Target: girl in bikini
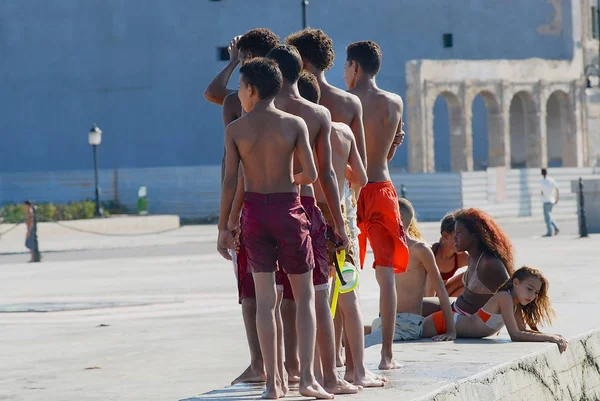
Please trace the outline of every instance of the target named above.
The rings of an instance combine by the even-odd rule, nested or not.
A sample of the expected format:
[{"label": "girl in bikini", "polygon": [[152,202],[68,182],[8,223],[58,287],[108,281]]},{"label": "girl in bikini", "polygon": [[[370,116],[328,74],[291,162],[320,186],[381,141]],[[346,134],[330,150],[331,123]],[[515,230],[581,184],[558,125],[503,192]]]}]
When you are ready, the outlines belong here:
[{"label": "girl in bikini", "polygon": [[[562,335],[544,334],[537,329],[540,324],[550,324],[554,314],[548,294],[548,281],[539,270],[524,266],[516,271],[500,288],[490,300],[474,314],[470,316],[466,316],[455,313],[454,318],[457,338],[483,338],[495,334],[505,326],[512,341],[529,342],[552,342],[557,344],[561,353],[567,349],[568,341]],[[446,331],[446,325],[441,311],[431,315],[424,320],[423,337],[433,337],[442,334]]]},{"label": "girl in bikini", "polygon": [[[468,265],[468,256],[466,252],[457,252],[454,246],[453,235],[454,237],[455,222],[454,213],[450,213],[445,216],[441,222],[441,229],[439,242],[432,245],[432,250],[435,256],[436,262],[445,285],[447,292],[450,297],[457,297],[463,293],[464,285],[462,280],[464,273],[456,274],[458,269]],[[428,277],[425,293],[425,297],[435,297],[434,285]]]},{"label": "girl in bikini", "polygon": [[[468,267],[462,278],[464,289],[461,295],[451,301],[455,300],[452,305],[454,311],[466,316],[474,314],[491,298],[500,287],[514,273],[514,249],[509,238],[493,219],[490,215],[479,209],[472,208],[460,210],[454,213],[455,224],[454,237],[454,245],[457,252],[466,252],[468,256]],[[440,310],[438,298],[423,298],[423,316],[427,316]]]}]

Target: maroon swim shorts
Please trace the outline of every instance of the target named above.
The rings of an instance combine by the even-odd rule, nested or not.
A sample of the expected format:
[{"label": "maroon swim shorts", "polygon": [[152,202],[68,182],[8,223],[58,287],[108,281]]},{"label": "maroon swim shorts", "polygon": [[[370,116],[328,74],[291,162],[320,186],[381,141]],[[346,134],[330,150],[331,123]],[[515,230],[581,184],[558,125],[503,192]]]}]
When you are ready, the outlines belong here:
[{"label": "maroon swim shorts", "polygon": [[241,305],[242,300],[247,298],[254,299],[255,297],[255,289],[252,274],[248,270],[247,256],[244,242],[242,236],[240,235],[240,241],[238,250],[236,252],[236,273],[238,289],[238,300]]},{"label": "maroon swim shorts", "polygon": [[[327,289],[330,275],[330,270],[326,234],[327,227],[325,219],[320,209],[319,209],[315,198],[310,196],[301,196],[301,203],[305,211],[310,223],[310,233],[315,265],[313,272],[313,284],[316,291]],[[276,282],[279,290],[283,292],[283,299],[294,299],[290,283],[284,271],[278,270],[276,277]]]},{"label": "maroon swim shorts", "polygon": [[251,192],[245,192],[241,229],[247,255],[248,265],[248,271],[253,273],[270,272],[274,273],[277,269],[277,263],[288,274],[304,274],[314,269],[314,260],[310,234],[310,224],[298,195],[294,193],[279,193],[263,194]]}]

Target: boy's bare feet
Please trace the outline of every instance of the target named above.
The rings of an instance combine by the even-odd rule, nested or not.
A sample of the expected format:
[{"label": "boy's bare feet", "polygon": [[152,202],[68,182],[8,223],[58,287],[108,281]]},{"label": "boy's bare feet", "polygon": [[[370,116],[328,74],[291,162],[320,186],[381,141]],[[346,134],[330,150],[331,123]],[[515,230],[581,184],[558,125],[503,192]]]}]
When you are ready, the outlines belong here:
[{"label": "boy's bare feet", "polygon": [[289,391],[289,385],[288,376],[287,372],[284,371],[282,374],[281,380],[282,384],[282,388],[283,396],[287,395],[287,394]]},{"label": "boy's bare feet", "polygon": [[396,362],[393,357],[388,357],[382,356],[381,363],[380,361],[379,368],[381,370],[391,370],[398,369],[402,368],[402,365]]},{"label": "boy's bare feet", "polygon": [[299,389],[299,393],[303,396],[308,397],[313,397],[319,399],[335,399],[334,395],[327,392],[320,386],[314,379],[312,383],[300,383]]},{"label": "boy's bare feet", "polygon": [[263,400],[264,399],[277,399],[282,398],[286,395],[285,394],[281,385],[282,384],[280,379],[278,379],[273,383],[272,384],[268,382],[267,383],[265,390],[262,395]]},{"label": "boy's bare feet", "polygon": [[328,393],[337,394],[355,394],[359,392],[360,388],[336,376],[336,381],[333,383],[324,382],[324,388]]},{"label": "boy's bare feet", "polygon": [[258,369],[250,365],[243,373],[234,380],[231,384],[234,385],[238,383],[258,383],[265,382],[266,378],[266,375],[263,369]]},{"label": "boy's bare feet", "polygon": [[344,380],[345,380],[350,383],[353,383],[355,379],[355,375],[353,370],[349,369],[347,365],[346,368],[344,375]]},{"label": "boy's bare feet", "polygon": [[287,373],[287,379],[289,383],[299,383],[300,381],[300,373],[299,366],[294,367],[290,367],[287,361],[285,362],[284,363],[285,369]]},{"label": "boy's bare feet", "polygon": [[364,377],[359,377],[354,380],[354,384],[358,386],[365,388],[382,387],[390,380],[385,377],[376,375],[367,370]]},{"label": "boy's bare feet", "polygon": [[345,358],[343,354],[344,353],[344,349],[342,346],[337,353],[336,358],[336,367],[341,367],[345,366]]}]

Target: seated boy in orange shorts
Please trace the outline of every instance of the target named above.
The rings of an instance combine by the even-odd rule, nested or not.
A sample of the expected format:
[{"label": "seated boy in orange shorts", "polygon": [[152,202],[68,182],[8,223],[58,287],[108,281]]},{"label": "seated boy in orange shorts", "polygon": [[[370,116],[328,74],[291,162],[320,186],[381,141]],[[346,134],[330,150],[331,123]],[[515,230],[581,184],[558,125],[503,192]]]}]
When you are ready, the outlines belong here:
[{"label": "seated boy in orange shorts", "polygon": [[[237,187],[240,161],[244,170],[245,192],[241,230],[247,253],[248,266],[255,282],[257,311],[257,329],[267,377],[263,398],[276,399],[286,395],[288,387],[277,361],[275,310],[276,301],[275,274],[278,262],[289,275],[297,306],[298,334],[301,373],[299,391],[302,396],[329,399],[334,396],[326,392],[316,381],[313,368],[316,331],[312,270],[314,266],[308,221],[298,195],[297,185],[310,184],[316,180],[317,173],[308,139],[307,127],[302,119],[276,109],[273,100],[282,87],[282,76],[276,64],[263,58],[258,58],[244,64],[241,69],[238,94],[243,108],[247,113],[227,126],[225,133],[225,175],[222,187],[217,251],[225,258],[231,260],[228,249],[235,249],[233,236],[227,227]],[[302,173],[294,175],[291,169],[295,153],[302,166]]]}]

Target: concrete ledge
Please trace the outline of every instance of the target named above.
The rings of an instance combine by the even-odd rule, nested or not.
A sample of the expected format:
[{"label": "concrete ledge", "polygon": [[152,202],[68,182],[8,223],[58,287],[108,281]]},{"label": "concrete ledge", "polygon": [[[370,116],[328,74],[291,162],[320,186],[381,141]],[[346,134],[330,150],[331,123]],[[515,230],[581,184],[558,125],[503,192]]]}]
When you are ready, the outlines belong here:
[{"label": "concrete ledge", "polygon": [[[38,237],[53,238],[71,236],[79,234],[123,235],[130,234],[140,234],[156,232],[174,229],[180,227],[179,215],[153,215],[149,216],[114,216],[106,218],[83,220],[62,221],[57,223],[38,223]],[[26,228],[25,224],[21,224],[13,230],[14,224],[0,224],[0,233],[8,232],[2,236],[2,240],[10,241],[24,239],[26,232]]]},{"label": "concrete ledge", "polygon": [[[529,401],[570,400],[585,401],[600,400],[600,329],[570,339],[568,350],[564,354],[560,354],[556,345],[547,343],[512,343],[505,334],[496,339],[472,340],[459,340],[454,344],[434,344],[427,341],[401,343],[394,343],[394,351],[403,356],[407,366],[399,371],[380,372],[390,379],[390,384],[382,389],[368,389],[347,398],[356,401],[378,400],[383,401],[411,400],[416,401]],[[264,385],[252,385],[238,384],[181,400],[186,401],[222,401],[259,399]],[[295,385],[286,398],[295,401],[308,399],[300,396]],[[479,370],[479,366],[488,366],[479,374],[468,373]],[[366,353],[375,356],[374,349],[368,349]]]},{"label": "concrete ledge", "polygon": [[564,355],[560,355],[556,347],[526,356],[498,366],[475,376],[459,381],[418,399],[417,401],[461,401],[484,400],[520,401],[575,400],[600,400],[600,330],[588,333],[571,340],[568,348]]}]

